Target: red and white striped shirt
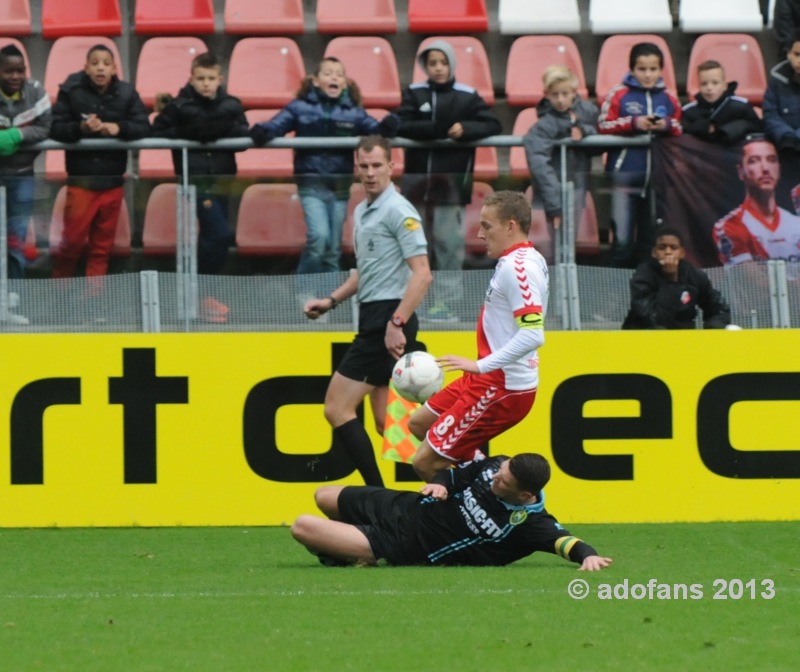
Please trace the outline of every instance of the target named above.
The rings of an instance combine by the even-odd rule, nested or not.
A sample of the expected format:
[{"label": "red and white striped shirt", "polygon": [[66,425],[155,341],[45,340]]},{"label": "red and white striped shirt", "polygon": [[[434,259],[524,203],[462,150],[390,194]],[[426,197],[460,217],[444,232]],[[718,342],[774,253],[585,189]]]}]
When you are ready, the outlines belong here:
[{"label": "red and white striped shirt", "polygon": [[538,388],[538,349],[544,342],[544,319],[547,308],[548,294],[548,268],[544,257],[529,243],[520,243],[505,251],[496,266],[488,287],[478,323],[478,366],[481,373],[502,369],[505,388],[509,390],[522,390]]}]

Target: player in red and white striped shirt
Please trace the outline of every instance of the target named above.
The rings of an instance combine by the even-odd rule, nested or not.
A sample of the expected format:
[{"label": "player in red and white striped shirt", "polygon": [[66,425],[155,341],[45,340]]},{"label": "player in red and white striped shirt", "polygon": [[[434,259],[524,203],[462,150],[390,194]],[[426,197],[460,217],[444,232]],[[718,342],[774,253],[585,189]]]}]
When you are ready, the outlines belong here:
[{"label": "player in red and white striped shirt", "polygon": [[522,193],[510,191],[499,191],[487,198],[482,208],[479,237],[486,241],[488,257],[498,260],[486,294],[477,328],[478,360],[448,354],[437,359],[444,370],[464,370],[464,375],[430,398],[409,420],[409,429],[422,441],[414,457],[413,466],[420,477],[428,481],[439,471],[453,464],[483,458],[480,448],[489,440],[522,420],[532,408],[538,384],[538,349],[544,342],[544,324],[548,295],[548,271],[545,259],[528,240],[532,209]]}]

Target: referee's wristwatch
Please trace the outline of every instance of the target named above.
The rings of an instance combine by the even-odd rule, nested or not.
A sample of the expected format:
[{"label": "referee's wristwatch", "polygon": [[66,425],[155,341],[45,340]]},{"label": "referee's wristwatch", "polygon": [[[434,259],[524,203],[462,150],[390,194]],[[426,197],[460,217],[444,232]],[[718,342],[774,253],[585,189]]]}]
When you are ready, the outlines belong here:
[{"label": "referee's wristwatch", "polygon": [[405,319],[399,314],[395,314],[390,321],[393,325],[397,327],[402,328],[406,323]]}]

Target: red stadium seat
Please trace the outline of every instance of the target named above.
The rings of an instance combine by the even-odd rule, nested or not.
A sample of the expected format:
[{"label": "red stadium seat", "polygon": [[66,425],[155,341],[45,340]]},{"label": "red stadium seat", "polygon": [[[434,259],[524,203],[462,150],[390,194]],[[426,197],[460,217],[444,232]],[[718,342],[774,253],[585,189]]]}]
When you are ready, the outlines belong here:
[{"label": "red stadium seat", "polygon": [[601,106],[609,90],[620,83],[629,71],[629,54],[632,46],[639,42],[648,42],[656,44],[662,51],[664,55],[663,79],[668,90],[677,96],[677,86],[672,56],[668,45],[663,37],[653,34],[620,34],[608,36],[603,43],[598,57],[595,90]]},{"label": "red stadium seat", "polygon": [[[175,176],[174,167],[171,150],[165,149],[144,149],[139,151],[138,168],[138,174],[140,178],[153,179],[168,179]],[[149,117],[151,125],[158,113],[152,112]],[[48,155],[54,153],[48,151]]]},{"label": "red stadium seat", "polygon": [[246,108],[270,108],[283,107],[294,99],[302,81],[306,74],[303,57],[297,43],[289,37],[253,37],[239,40],[234,47],[231,55],[228,76],[228,90],[230,94],[239,97]]},{"label": "red stadium seat", "polygon": [[344,2],[340,0],[317,0],[316,18],[318,34],[333,34],[348,35],[365,34],[369,35],[382,34],[392,34],[397,32],[397,21],[394,0],[348,0]]},{"label": "red stadium seat", "polygon": [[[553,256],[553,242],[549,226],[548,226],[544,209],[540,207],[532,208],[531,215],[531,224],[528,237],[537,249],[549,259]],[[533,194],[533,187],[528,187],[525,192],[526,197],[529,202],[532,202]]]},{"label": "red stadium seat", "polygon": [[302,0],[226,0],[224,14],[224,33],[231,35],[298,35],[304,33],[304,14]]},{"label": "red stadium seat", "polygon": [[[124,199],[117,224],[114,244],[111,252],[112,256],[129,256],[131,252],[131,232],[128,208]],[[67,189],[65,185],[59,190],[54,203],[50,222],[49,237],[50,250],[57,250],[60,244],[64,226],[63,215],[66,202],[66,195]]]},{"label": "red stadium seat", "polygon": [[60,84],[64,82],[69,75],[79,71],[83,71],[88,50],[96,44],[103,44],[111,50],[116,64],[117,75],[120,79],[124,79],[123,65],[116,44],[109,37],[95,36],[65,36],[55,40],[51,47],[48,57],[45,71],[44,86],[52,101],[55,102]]},{"label": "red stadium seat", "polygon": [[332,56],[337,58],[344,64],[348,78],[356,82],[361,91],[364,107],[376,107],[393,108],[399,106],[401,99],[400,84],[397,63],[391,44],[385,38],[368,36],[344,36],[334,38],[329,42],[324,53],[325,57]]},{"label": "red stadium seat", "polygon": [[198,37],[156,37],[148,40],[143,44],[139,56],[135,86],[145,105],[152,109],[155,102],[156,94],[164,92],[174,95],[188,82],[191,72],[191,63],[194,57],[207,51],[205,43]]},{"label": "red stadium seat", "polygon": [[135,0],[134,27],[136,35],[188,35],[213,34],[215,30],[213,0]]},{"label": "red stadium seat", "polygon": [[571,37],[560,35],[526,35],[515,40],[509,51],[506,72],[505,88],[508,104],[519,106],[536,106],[544,95],[542,78],[545,69],[551,65],[565,65],[575,73],[579,81],[578,94],[585,99],[589,97],[581,55],[575,42]]},{"label": "red stadium seat", "polygon": [[240,255],[264,255],[268,256],[281,255],[299,256],[305,244],[306,238],[306,230],[304,216],[295,184],[254,184],[245,190],[241,200],[236,229],[236,240],[237,250]]},{"label": "red stadium seat", "polygon": [[42,37],[49,39],[72,35],[94,35],[117,36],[121,35],[121,14],[118,0],[82,0],[78,2],[69,3],[62,0],[42,0]]},{"label": "red stadium seat", "polygon": [[16,39],[8,37],[0,37],[0,49],[6,46],[12,44],[18,48],[23,55],[25,61],[26,67],[26,76],[31,77],[30,65],[30,61],[23,43]]},{"label": "red stadium seat", "polygon": [[143,226],[143,254],[150,256],[170,256],[176,254],[177,229],[176,194],[178,185],[174,183],[164,183],[156,186],[150,194],[146,207]]},{"label": "red stadium seat", "polygon": [[31,21],[31,13],[29,0],[6,0],[0,4],[0,29],[4,36],[15,36],[19,37],[28,36],[32,34]]},{"label": "red stadium seat", "polygon": [[497,151],[497,147],[486,146],[476,148],[474,175],[475,179],[483,181],[492,181],[497,179],[499,175],[499,167]]},{"label": "red stadium seat", "polygon": [[485,0],[408,0],[408,23],[410,32],[431,34],[446,33],[479,33],[488,31],[488,17]]},{"label": "red stadium seat", "polygon": [[[488,55],[481,41],[473,36],[461,36],[437,36],[427,38],[421,42],[417,50],[417,56],[427,48],[430,43],[439,40],[443,40],[449,43],[455,52],[456,64],[456,78],[458,82],[474,87],[489,105],[493,105],[495,101],[494,88]],[[414,82],[426,81],[427,77],[415,57],[413,78]]]},{"label": "red stadium seat", "polygon": [[741,33],[706,33],[698,37],[691,49],[687,75],[687,92],[692,99],[699,90],[697,66],[704,61],[711,59],[718,61],[724,68],[728,81],[738,81],[736,94],[748,99],[750,103],[757,105],[762,104],[767,84],[767,74],[764,60],[759,43],[752,35]]},{"label": "red stadium seat", "polygon": [[[516,146],[511,148],[509,160],[509,174],[514,177],[530,179],[530,173],[524,147],[520,146]],[[537,109],[533,107],[523,109],[517,116],[512,131],[512,135],[524,136],[538,119]]]},{"label": "red stadium seat", "polygon": [[480,229],[480,211],[486,198],[495,191],[490,185],[479,181],[473,183],[472,199],[471,203],[466,206],[465,219],[465,251],[468,256],[485,256],[486,252],[486,245],[484,241],[478,238],[477,234]]},{"label": "red stadium seat", "polygon": [[598,221],[594,200],[590,191],[587,190],[585,201],[578,224],[576,235],[576,253],[584,255],[597,255],[600,251],[600,245]]},{"label": "red stadium seat", "polygon": [[[251,149],[237,154],[237,176],[244,177],[283,178],[293,176],[293,150],[286,148]],[[246,115],[249,125],[270,120],[280,110],[274,109],[260,109],[258,110],[247,110]],[[293,131],[286,137],[294,137]]]},{"label": "red stadium seat", "polygon": [[50,150],[45,153],[45,179],[51,181],[63,182],[67,177],[65,162],[65,152],[62,150]]}]

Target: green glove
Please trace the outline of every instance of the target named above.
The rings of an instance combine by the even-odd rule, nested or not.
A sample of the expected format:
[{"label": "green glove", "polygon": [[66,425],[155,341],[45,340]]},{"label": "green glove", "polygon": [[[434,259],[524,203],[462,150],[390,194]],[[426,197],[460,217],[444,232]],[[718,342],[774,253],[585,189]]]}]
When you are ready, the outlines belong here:
[{"label": "green glove", "polygon": [[14,127],[14,128],[0,130],[0,156],[11,156],[17,151],[22,141],[22,135],[20,130]]}]

